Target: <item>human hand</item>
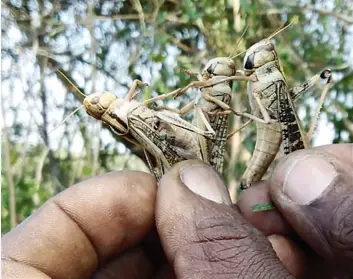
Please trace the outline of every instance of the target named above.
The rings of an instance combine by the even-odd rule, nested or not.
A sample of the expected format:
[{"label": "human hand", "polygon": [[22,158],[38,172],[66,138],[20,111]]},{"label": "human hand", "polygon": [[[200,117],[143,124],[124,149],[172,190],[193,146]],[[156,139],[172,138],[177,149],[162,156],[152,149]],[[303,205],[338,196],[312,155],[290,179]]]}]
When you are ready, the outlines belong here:
[{"label": "human hand", "polygon": [[154,178],[149,174],[141,172],[123,171],[95,177],[79,183],[67,189],[49,200],[33,214],[2,238],[2,278],[24,278],[28,279],[55,278],[115,278],[113,274],[120,278],[149,278],[153,270],[150,260],[145,254],[143,241],[152,229],[154,222],[154,208],[156,196],[156,186]]},{"label": "human hand", "polygon": [[[289,155],[277,165],[271,178],[267,181],[263,181],[245,191],[237,205],[246,219],[253,225],[268,235],[274,249],[289,270],[298,277],[313,278],[349,278],[345,276],[353,275],[353,245],[353,236],[352,232],[353,224],[353,144],[333,144],[312,149],[302,150]],[[276,210],[264,212],[252,212],[248,209],[255,204],[272,201],[276,204]]]},{"label": "human hand", "polygon": [[[174,274],[179,278],[258,278],[290,278],[285,266],[297,276],[305,271],[305,255],[295,243],[284,237],[272,237],[271,242],[284,265],[280,262],[266,237],[247,222],[240,213],[268,235],[291,231],[276,211],[251,213],[249,204],[265,201],[268,187],[265,182],[246,191],[237,207],[233,206],[223,183],[211,168],[197,162],[190,161],[179,164],[163,177],[157,194],[153,178],[147,174],[136,172],[120,172],[90,179],[68,189],[50,200],[32,216],[4,237],[2,243],[4,278],[56,278],[81,278],[93,275],[94,278],[174,278]],[[279,165],[270,181],[272,195],[277,206],[301,238],[318,251],[324,249],[323,256],[330,261],[338,254],[344,267],[351,262],[348,251],[352,242],[348,234],[343,235],[338,224],[345,225],[343,232],[352,229],[348,206],[343,206],[334,219],[314,218],[309,206],[298,206],[283,195],[281,185],[291,161],[307,152],[321,152],[317,149],[295,153]],[[352,157],[348,155],[352,145],[326,147],[325,158],[329,158],[340,174],[332,188],[340,191],[329,191],[328,200],[325,195],[314,203],[320,203],[315,208],[315,212],[332,207],[337,208],[352,201],[351,189],[352,175],[349,170],[352,166]],[[149,241],[154,221],[154,206],[157,230],[160,238]],[[332,231],[341,237],[340,247],[335,247],[332,243]],[[159,240],[172,267],[168,265],[158,247]],[[321,238],[316,235],[314,228],[320,228]],[[338,159],[333,154],[346,154]],[[328,244],[319,246],[324,241]]]}]

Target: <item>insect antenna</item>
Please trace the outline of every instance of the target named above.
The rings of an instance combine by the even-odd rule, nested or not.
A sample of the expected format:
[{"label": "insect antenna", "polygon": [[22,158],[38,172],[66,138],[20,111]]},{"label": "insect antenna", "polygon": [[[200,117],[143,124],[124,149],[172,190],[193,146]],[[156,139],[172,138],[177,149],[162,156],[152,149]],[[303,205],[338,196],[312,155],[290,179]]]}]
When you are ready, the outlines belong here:
[{"label": "insect antenna", "polygon": [[235,59],[234,58],[239,56],[247,51],[248,50],[245,50],[241,52],[229,58]]},{"label": "insect antenna", "polygon": [[54,131],[64,123],[72,116],[82,108],[85,106],[83,105],[81,105],[72,112],[54,128],[48,133],[50,134]]},{"label": "insect antenna", "polygon": [[270,42],[268,41],[270,40],[278,34],[280,33],[289,27],[294,24],[297,24],[299,20],[298,17],[299,16],[295,16],[291,22],[287,25],[285,25],[285,26],[278,29],[269,36],[266,40],[266,42]]},{"label": "insect antenna", "polygon": [[88,96],[86,95],[71,81],[61,70],[57,69],[58,72],[63,76],[66,81],[68,81],[71,86],[81,95],[85,98]]},{"label": "insect antenna", "polygon": [[[242,33],[240,38],[238,40],[235,46],[234,52],[235,52],[240,43],[244,37],[249,27],[249,22],[245,27]],[[236,57],[241,54],[245,52],[241,52],[241,53],[234,56],[231,55],[228,57],[232,58]]]},{"label": "insect antenna", "polygon": [[[79,94],[85,98],[88,96],[86,95],[72,82],[61,70],[57,69],[61,76],[63,76],[65,80],[69,82],[69,83]],[[54,131],[64,123],[72,116],[76,113],[82,108],[85,106],[83,105],[81,105],[72,112],[66,117],[54,128],[48,133],[50,134]]]}]

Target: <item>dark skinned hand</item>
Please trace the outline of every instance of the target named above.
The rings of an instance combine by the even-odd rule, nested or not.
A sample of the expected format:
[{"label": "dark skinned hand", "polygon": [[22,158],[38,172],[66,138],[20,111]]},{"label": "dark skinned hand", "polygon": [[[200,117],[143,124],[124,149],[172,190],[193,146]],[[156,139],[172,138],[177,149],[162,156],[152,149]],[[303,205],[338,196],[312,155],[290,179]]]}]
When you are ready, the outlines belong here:
[{"label": "dark skinned hand", "polygon": [[[2,278],[124,278],[128,279],[159,278],[301,278],[347,278],[353,271],[353,144],[337,144],[293,153],[280,162],[269,180],[260,182],[244,192],[236,206],[232,204],[225,186],[212,168],[196,161],[185,161],[174,166],[162,179],[158,188],[153,177],[144,172],[123,171],[92,178],[77,184],[50,199],[32,215],[2,238]],[[278,209],[265,212],[252,212],[250,206],[270,200],[274,202]]]}]

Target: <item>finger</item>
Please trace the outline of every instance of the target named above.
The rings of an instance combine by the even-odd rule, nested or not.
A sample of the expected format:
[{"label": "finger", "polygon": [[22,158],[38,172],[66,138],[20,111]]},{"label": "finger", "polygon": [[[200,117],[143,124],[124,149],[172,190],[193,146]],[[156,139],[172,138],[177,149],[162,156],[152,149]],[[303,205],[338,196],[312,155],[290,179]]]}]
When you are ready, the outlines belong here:
[{"label": "finger", "polygon": [[280,234],[288,234],[291,230],[287,222],[276,209],[265,211],[254,211],[253,209],[255,205],[261,204],[268,203],[272,202],[270,197],[269,186],[269,181],[260,181],[241,193],[240,199],[237,201],[237,205],[243,217],[252,225],[263,232],[265,235]]},{"label": "finger", "polygon": [[307,272],[308,268],[312,268],[312,266],[309,266],[308,263],[309,260],[304,253],[298,246],[298,245],[288,238],[282,235],[272,235],[268,237],[271,244],[277,255],[280,259],[282,263],[284,263],[286,267],[295,278],[303,278],[303,275]]},{"label": "finger", "polygon": [[165,252],[170,263],[173,263],[177,278],[218,278],[237,276],[253,278],[259,276],[266,276],[270,278],[284,278],[290,275],[279,260],[266,237],[259,231],[248,224],[236,209],[231,206],[231,201],[227,189],[213,168],[197,161],[185,161],[174,166],[162,179],[158,190],[156,206],[156,225]]},{"label": "finger", "polygon": [[[271,202],[269,186],[270,186],[269,181],[260,181],[245,191],[242,192],[237,204],[242,215],[254,226],[262,231],[265,235],[280,234],[288,234],[292,230],[286,221],[277,209],[266,211],[259,211],[255,212],[252,208],[256,205]],[[353,144],[332,144],[330,145],[320,146],[315,148],[315,150],[321,150],[325,152],[328,152],[334,155],[338,154],[341,161],[344,161],[348,164],[353,163]]]},{"label": "finger", "polygon": [[[307,242],[316,252],[333,263],[348,269],[353,273],[353,233],[353,179],[352,164],[348,164],[346,160],[341,161],[341,155],[338,157],[333,155],[333,152],[326,152],[321,149],[313,149],[296,152],[285,158],[276,168],[271,178],[271,192],[272,198],[278,208],[301,238]],[[347,155],[351,150],[352,145],[348,145],[340,150]]]},{"label": "finger", "polygon": [[99,269],[95,273],[93,277],[95,279],[109,279],[132,278],[136,279],[153,278],[174,278],[172,274],[168,274],[168,268],[165,268],[168,264],[163,251],[155,228],[153,228],[144,238],[142,243],[119,254],[115,257],[110,259],[104,265],[100,265]]},{"label": "finger", "polygon": [[153,267],[150,262],[147,258],[144,252],[140,247],[136,247],[128,250],[120,254],[115,258],[103,265],[99,269],[92,277],[94,279],[116,279],[125,278],[144,279],[151,278]]},{"label": "finger", "polygon": [[321,146],[313,148],[315,149],[315,150],[327,152],[333,155],[333,156],[337,156],[341,161],[346,163],[352,166],[353,162],[353,144],[330,144],[328,145]]},{"label": "finger", "polygon": [[46,278],[41,275],[45,274],[52,278],[79,278],[89,276],[95,269],[99,263],[121,251],[140,242],[153,225],[154,219],[154,207],[156,191],[156,184],[151,175],[141,172],[126,171],[108,174],[90,179],[71,187],[49,200],[35,213],[2,238],[2,256],[7,260],[6,271],[18,272],[24,279],[30,266],[32,271],[38,270],[38,275],[33,278]]}]

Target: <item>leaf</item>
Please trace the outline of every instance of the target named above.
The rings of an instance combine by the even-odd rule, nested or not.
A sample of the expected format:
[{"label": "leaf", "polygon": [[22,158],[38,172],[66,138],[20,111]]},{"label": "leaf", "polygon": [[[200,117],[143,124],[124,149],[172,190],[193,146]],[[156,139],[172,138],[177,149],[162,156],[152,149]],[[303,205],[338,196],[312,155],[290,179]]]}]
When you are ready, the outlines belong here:
[{"label": "leaf", "polygon": [[268,202],[266,203],[262,203],[253,205],[251,208],[253,212],[267,211],[275,209],[275,208],[272,202]]}]

